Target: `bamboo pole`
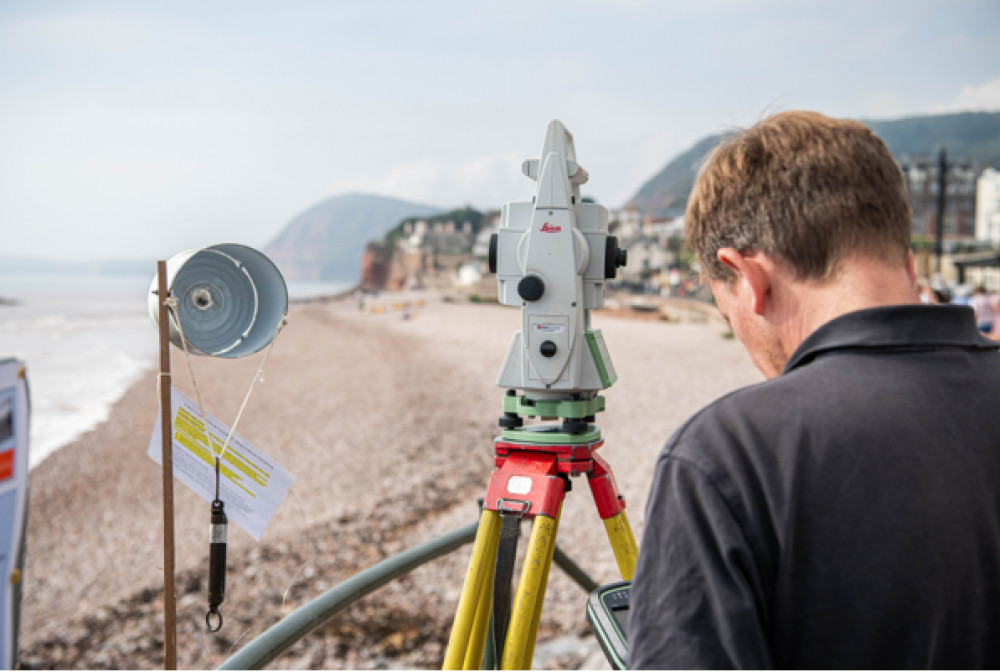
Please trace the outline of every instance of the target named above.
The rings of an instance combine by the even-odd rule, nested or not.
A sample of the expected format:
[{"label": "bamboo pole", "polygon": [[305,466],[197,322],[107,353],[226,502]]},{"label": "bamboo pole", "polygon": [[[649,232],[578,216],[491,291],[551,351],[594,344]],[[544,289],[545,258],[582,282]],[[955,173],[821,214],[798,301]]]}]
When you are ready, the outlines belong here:
[{"label": "bamboo pole", "polygon": [[158,315],[160,363],[159,392],[161,417],[163,528],[164,556],[164,670],[177,670],[176,653],[176,598],[175,575],[174,525],[172,445],[172,424],[169,323],[166,301],[168,295],[166,261],[160,260],[157,264],[158,286]]}]

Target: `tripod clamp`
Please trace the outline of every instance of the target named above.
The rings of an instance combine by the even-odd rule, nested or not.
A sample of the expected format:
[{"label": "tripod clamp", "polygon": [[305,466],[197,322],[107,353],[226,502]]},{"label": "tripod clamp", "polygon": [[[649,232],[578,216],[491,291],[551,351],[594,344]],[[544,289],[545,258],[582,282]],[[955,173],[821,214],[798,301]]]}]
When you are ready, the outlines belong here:
[{"label": "tripod clamp", "polygon": [[502,514],[515,515],[522,518],[530,511],[531,505],[531,501],[502,498],[498,500],[496,510]]}]

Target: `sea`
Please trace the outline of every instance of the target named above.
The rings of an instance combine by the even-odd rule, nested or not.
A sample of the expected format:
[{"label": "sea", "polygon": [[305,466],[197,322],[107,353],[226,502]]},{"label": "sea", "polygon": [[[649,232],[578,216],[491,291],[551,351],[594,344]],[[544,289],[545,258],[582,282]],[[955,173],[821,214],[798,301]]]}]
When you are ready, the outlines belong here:
[{"label": "sea", "polygon": [[[147,301],[153,275],[95,274],[80,272],[0,273],[0,358],[14,357],[26,363],[30,398],[30,466],[35,467],[52,453],[107,419],[111,407],[144,372],[157,366],[158,335],[150,316]],[[303,299],[343,292],[351,286],[344,283],[288,282],[290,299]]]}]

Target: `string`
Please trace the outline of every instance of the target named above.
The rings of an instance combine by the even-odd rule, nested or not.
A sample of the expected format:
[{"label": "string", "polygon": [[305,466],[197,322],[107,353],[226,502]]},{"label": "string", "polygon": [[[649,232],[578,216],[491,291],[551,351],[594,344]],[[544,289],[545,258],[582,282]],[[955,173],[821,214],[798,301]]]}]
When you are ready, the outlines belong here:
[{"label": "string", "polygon": [[[179,307],[176,297],[169,296],[164,302],[168,310],[168,319],[180,334],[186,363],[195,393],[196,398],[203,425],[203,429],[206,447],[214,454],[215,452],[208,430],[208,424],[201,397],[199,388],[198,388],[188,348],[188,342],[183,332],[183,327],[177,311]],[[218,470],[220,461],[218,454],[216,457],[216,469]]]},{"label": "string", "polygon": [[[208,646],[204,628],[200,627],[196,629],[200,636],[200,640],[204,655],[211,664],[212,669],[219,667],[215,663],[217,656],[210,651]],[[206,666],[207,669],[210,666]]]},{"label": "string", "polygon": [[283,614],[285,605],[289,594],[297,577],[314,558],[314,548],[310,533],[311,526],[306,512],[293,488],[289,485],[289,490],[298,506],[305,525],[305,533],[308,552],[307,555],[299,569],[291,578],[287,587],[283,594],[282,601],[279,614]]},{"label": "string", "polygon": [[263,380],[263,370],[266,363],[274,346],[278,336],[287,324],[287,314],[282,316],[281,320],[258,368],[258,370],[251,382],[245,397],[217,459],[221,459],[228,448],[231,439],[246,407],[255,386],[259,382]]}]

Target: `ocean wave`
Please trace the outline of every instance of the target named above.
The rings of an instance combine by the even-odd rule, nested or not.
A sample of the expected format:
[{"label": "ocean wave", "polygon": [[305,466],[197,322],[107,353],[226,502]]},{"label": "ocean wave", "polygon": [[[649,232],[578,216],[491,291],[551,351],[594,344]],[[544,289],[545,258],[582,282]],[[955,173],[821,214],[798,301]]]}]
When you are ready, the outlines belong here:
[{"label": "ocean wave", "polygon": [[125,277],[119,285],[104,278],[98,284],[86,277],[76,280],[65,278],[66,292],[41,291],[31,284],[20,283],[20,303],[0,310],[0,356],[12,356],[24,361],[27,367],[32,410],[30,433],[30,463],[33,468],[49,455],[107,419],[111,407],[143,372],[155,364],[157,340],[143,302],[144,296],[128,290],[136,284],[133,278]]}]

